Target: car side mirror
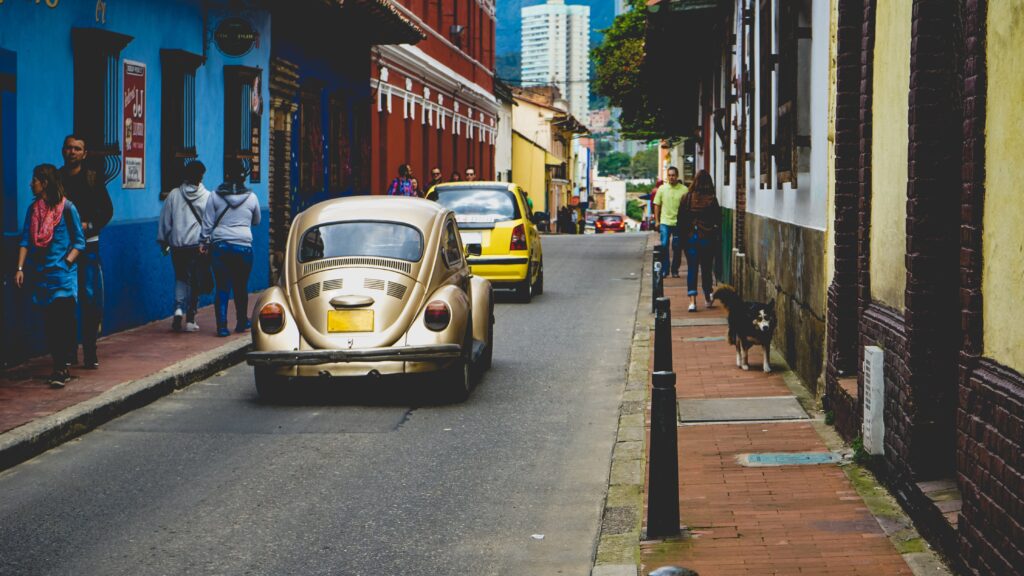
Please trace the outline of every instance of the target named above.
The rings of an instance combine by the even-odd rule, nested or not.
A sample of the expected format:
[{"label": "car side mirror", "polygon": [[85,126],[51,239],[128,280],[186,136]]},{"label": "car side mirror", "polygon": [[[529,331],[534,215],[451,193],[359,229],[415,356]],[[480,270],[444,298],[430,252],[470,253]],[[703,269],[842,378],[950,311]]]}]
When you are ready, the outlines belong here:
[{"label": "car side mirror", "polygon": [[480,256],[482,253],[482,245],[479,243],[470,243],[465,245],[467,254],[473,256]]}]

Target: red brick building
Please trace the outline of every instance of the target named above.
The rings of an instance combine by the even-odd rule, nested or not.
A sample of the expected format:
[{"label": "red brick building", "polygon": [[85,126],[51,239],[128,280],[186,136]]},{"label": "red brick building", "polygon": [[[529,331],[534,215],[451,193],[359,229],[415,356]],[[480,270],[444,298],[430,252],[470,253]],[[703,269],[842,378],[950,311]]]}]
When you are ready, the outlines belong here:
[{"label": "red brick building", "polygon": [[422,185],[429,177],[430,166],[440,166],[446,180],[454,170],[462,173],[472,165],[481,180],[494,179],[494,147],[499,106],[494,94],[495,28],[495,0],[399,0],[393,3],[396,9],[425,32],[427,38],[415,45],[380,46],[371,53],[372,125],[371,162],[371,192],[383,194],[402,163],[409,163]]}]

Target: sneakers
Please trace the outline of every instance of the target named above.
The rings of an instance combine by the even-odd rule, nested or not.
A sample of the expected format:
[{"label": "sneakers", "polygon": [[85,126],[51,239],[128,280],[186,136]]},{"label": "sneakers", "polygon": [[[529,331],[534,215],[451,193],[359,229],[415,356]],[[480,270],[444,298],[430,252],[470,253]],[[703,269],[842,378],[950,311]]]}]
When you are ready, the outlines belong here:
[{"label": "sneakers", "polygon": [[95,370],[99,368],[99,363],[97,358],[88,358],[83,361],[82,367],[86,369]]},{"label": "sneakers", "polygon": [[230,336],[230,331],[225,327],[222,327],[218,328],[216,333],[218,337],[225,337]]},{"label": "sneakers", "polygon": [[709,296],[705,296],[705,304],[707,309],[710,309],[714,307],[714,302],[713,298]]},{"label": "sneakers", "polygon": [[237,333],[242,333],[250,330],[251,326],[251,322],[247,319],[245,321],[240,323],[236,324],[235,331]]},{"label": "sneakers", "polygon": [[184,328],[184,332],[196,332],[200,330],[200,328],[198,324],[194,322],[187,322]]},{"label": "sneakers", "polygon": [[182,329],[183,318],[184,314],[181,308],[177,308],[174,313],[172,324],[172,330],[177,331],[181,331]]},{"label": "sneakers", "polygon": [[695,312],[697,309],[696,304],[691,302],[688,307],[688,312]]},{"label": "sneakers", "polygon": [[67,369],[66,369],[56,371],[47,378],[50,387],[56,389],[63,389],[71,379],[71,377]]}]

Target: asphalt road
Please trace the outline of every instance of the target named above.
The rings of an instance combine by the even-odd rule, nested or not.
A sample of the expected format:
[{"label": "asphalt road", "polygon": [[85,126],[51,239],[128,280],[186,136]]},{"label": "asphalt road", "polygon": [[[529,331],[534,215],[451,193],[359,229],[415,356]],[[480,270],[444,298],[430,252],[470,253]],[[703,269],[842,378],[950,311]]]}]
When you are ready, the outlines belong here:
[{"label": "asphalt road", "polygon": [[116,420],[72,442],[0,474],[0,574],[153,575],[205,574],[470,575],[589,575],[599,526],[639,290],[644,235],[545,237],[545,293],[528,305],[504,300],[497,306],[495,365],[463,405],[433,405],[422,391],[394,385],[370,394],[314,394],[295,406],[267,406],[257,401],[248,366],[235,367]]}]

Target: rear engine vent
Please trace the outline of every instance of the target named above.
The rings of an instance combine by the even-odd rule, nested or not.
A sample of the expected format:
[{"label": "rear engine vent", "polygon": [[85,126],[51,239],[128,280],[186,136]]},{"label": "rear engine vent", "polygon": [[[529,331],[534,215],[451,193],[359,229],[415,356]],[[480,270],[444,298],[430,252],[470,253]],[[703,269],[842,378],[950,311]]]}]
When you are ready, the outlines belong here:
[{"label": "rear engine vent", "polygon": [[313,283],[306,286],[303,290],[304,296],[307,301],[313,300],[319,296],[321,289],[320,283]]},{"label": "rear engine vent", "polygon": [[366,278],[364,281],[364,288],[368,289],[373,290],[385,291],[385,281],[380,279],[375,279]]},{"label": "rear engine vent", "polygon": [[412,267],[411,263],[399,260],[395,260],[379,258],[355,257],[344,257],[342,258],[333,258],[316,261],[304,265],[302,270],[304,276],[332,268],[347,266],[366,266],[386,268],[409,274]]},{"label": "rear engine vent", "polygon": [[339,278],[337,279],[333,279],[327,280],[323,282],[323,291],[329,291],[338,290],[343,288],[344,279]]},{"label": "rear engine vent", "polygon": [[389,281],[388,283],[387,294],[400,300],[403,298],[407,289],[406,286],[399,283]]}]

